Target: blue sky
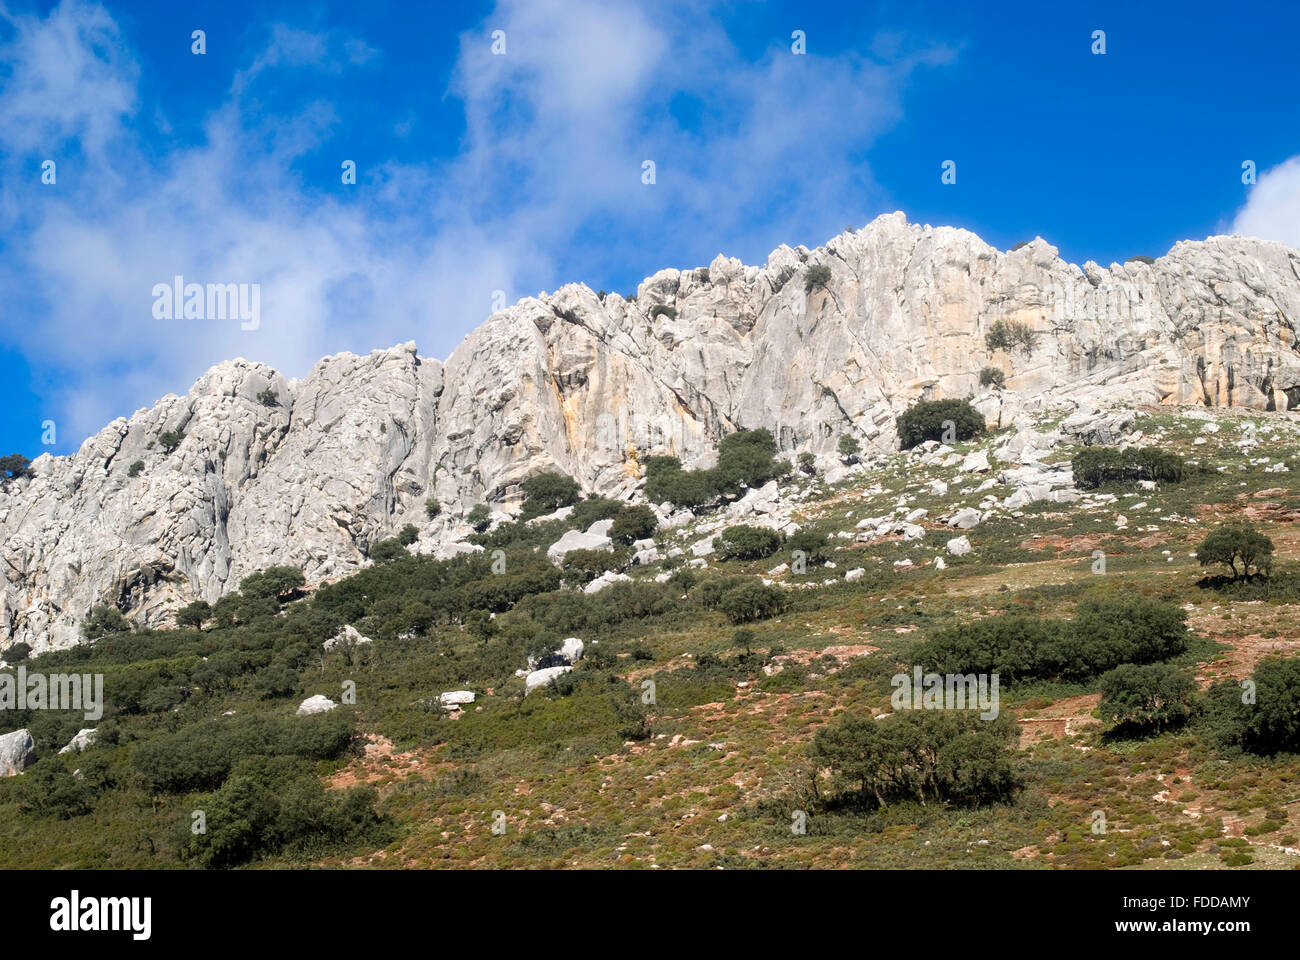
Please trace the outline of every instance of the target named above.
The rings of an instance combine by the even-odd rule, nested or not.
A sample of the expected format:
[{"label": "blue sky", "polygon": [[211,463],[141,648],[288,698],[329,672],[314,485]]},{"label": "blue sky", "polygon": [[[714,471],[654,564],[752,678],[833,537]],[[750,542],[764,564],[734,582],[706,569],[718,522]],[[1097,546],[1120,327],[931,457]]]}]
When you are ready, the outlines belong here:
[{"label": "blue sky", "polygon": [[[111,419],[188,388],[211,364],[240,355],[301,377],[321,355],[416,340],[423,354],[444,358],[503,294],[507,303],[573,281],[625,293],[658,268],[706,265],[719,251],[758,264],[780,243],[818,245],[844,228],[900,208],[915,222],[965,226],[1001,248],[1041,234],[1075,262],[1161,254],[1178,240],[1234,231],[1300,245],[1300,109],[1295,70],[1300,4],[1142,3],[637,3],[632,0],[472,3],[36,3],[0,0],[0,374],[9,389],[0,425],[0,451],[69,453]],[[178,274],[197,283],[259,283],[261,326],[241,331],[239,321],[154,318],[152,288]],[[357,184],[341,183],[342,161],[357,163]],[[943,161],[957,163],[957,183],[941,184]],[[1242,184],[1242,161],[1256,163],[1258,183]],[[191,53],[193,30],[205,30],[206,54]],[[1105,30],[1106,54],[1092,54],[1094,30]],[[43,161],[55,161],[56,183],[41,183]],[[493,30],[505,31],[505,54],[492,53]],[[643,161],[655,161],[655,184],[642,183]],[[791,51],[793,31],[805,33],[806,54]]]}]

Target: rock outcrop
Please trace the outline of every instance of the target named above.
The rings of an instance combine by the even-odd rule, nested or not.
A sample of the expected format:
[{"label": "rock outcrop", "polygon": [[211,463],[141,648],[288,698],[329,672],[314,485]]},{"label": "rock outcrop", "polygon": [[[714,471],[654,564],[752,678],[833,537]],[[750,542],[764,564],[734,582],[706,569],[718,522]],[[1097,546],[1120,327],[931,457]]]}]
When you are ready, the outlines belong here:
[{"label": "rock outcrop", "polygon": [[[298,382],[242,358],[213,367],[184,397],[168,395],[152,408],[112,422],[69,457],[43,456],[0,494],[0,645],[25,640],[37,651],[78,642],[80,624],[94,604],[112,603],[139,624],[167,624],[181,604],[197,598],[215,601],[247,575],[276,563],[300,566],[310,582],[341,575],[363,564],[368,546],[412,522],[439,551],[464,535],[463,513],[474,503],[516,501],[521,480],[541,469],[559,469],[606,496],[629,496],[647,454],[671,453],[702,462],[720,435],[738,427],[768,426],[784,451],[829,456],[841,434],[853,434],[867,451],[894,447],[894,417],[915,399],[971,396],[991,424],[1004,425],[1045,402],[1078,406],[1080,431],[1101,442],[1123,424],[1092,414],[1116,403],[1235,405],[1279,410],[1300,406],[1300,254],[1277,244],[1232,237],[1180,243],[1153,263],[1069,265],[1042,239],[1004,254],[965,230],[916,226],[896,212],[814,250],[781,246],[761,268],[720,256],[704,270],[663,270],[641,283],[634,302],[576,285],[522,301],[488,319],[443,362],[418,356],[414,342],[370,354],[329,356]],[[984,337],[999,319],[1032,329],[1032,345],[989,352]],[[986,365],[1005,371],[1005,391],[980,391],[979,376]],[[813,264],[830,268],[829,283],[808,290],[804,275]],[[444,508],[433,522],[423,512],[430,495]],[[184,434],[168,453],[164,434]]]},{"label": "rock outcrop", "polygon": [[35,743],[28,729],[21,729],[0,736],[0,777],[11,777],[21,773],[34,762],[36,755]]}]

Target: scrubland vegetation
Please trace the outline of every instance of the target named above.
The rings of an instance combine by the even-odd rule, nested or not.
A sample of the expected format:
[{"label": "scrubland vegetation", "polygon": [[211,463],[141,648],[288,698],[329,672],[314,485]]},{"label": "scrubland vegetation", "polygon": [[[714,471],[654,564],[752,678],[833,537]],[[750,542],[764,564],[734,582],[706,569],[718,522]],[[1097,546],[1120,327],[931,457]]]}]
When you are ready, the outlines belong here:
[{"label": "scrubland vegetation", "polygon": [[[531,479],[517,520],[493,524],[486,507],[474,517],[476,552],[441,561],[411,553],[414,527],[372,546],[369,566],[334,583],[311,585],[291,566],[260,571],[218,602],[185,605],[172,629],[138,630],[111,605],[90,614],[82,647],[32,656],[13,646],[3,656],[31,671],[103,674],[107,706],[95,725],[74,711],[5,711],[0,730],[30,729],[40,757],[23,775],[0,780],[0,863],[7,867],[611,867],[1292,867],[1300,862],[1300,491],[1295,424],[1284,419],[1264,458],[1243,453],[1234,421],[1198,445],[1200,421],[1161,411],[1145,417],[1146,448],[1054,450],[1093,499],[1068,505],[1045,500],[989,515],[969,531],[970,554],[946,555],[944,542],[960,533],[939,518],[971,502],[982,479],[905,453],[871,459],[838,481],[791,472],[767,430],[741,431],[722,440],[715,468],[693,471],[664,456],[644,464],[652,502],[697,509],[689,524],[664,528],[650,508],[586,496],[562,474]],[[923,673],[999,676],[1000,711],[896,709],[895,680],[919,667]],[[1010,434],[976,429],[960,400],[907,411],[905,450],[953,424],[957,454],[992,447]],[[795,532],[725,514],[727,502],[775,477],[798,502]],[[521,670],[549,660],[567,637],[582,638],[586,651],[572,671],[525,697]],[[862,518],[925,506],[919,542],[894,535],[858,542]],[[611,519],[611,550],[574,550],[556,564],[545,552],[562,534]],[[96,726],[96,742],[83,752],[57,753],[82,727]],[[298,717],[298,704],[321,693],[339,704],[328,712]],[[637,566],[632,546],[653,537],[661,559]],[[610,570],[632,577],[590,594],[582,589]],[[438,697],[471,690],[476,700],[453,712]],[[324,645],[348,625],[370,641]],[[689,547],[713,540],[701,563]]]}]

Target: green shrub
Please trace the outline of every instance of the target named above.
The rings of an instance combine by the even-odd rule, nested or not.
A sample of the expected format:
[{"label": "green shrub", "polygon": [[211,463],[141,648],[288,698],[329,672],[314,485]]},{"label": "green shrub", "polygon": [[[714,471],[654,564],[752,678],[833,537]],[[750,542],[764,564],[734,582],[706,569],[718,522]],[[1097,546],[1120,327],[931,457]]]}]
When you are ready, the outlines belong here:
[{"label": "green shrub", "polygon": [[38,762],[18,780],[18,796],[20,808],[23,812],[36,817],[64,820],[87,814],[94,808],[95,792],[89,785],[73,775],[58,757],[51,757]]},{"label": "green shrub", "polygon": [[838,438],[837,448],[841,457],[848,461],[855,461],[860,450],[860,445],[858,440],[850,434],[843,434]]},{"label": "green shrub", "polygon": [[802,551],[805,555],[805,560],[809,563],[824,563],[831,559],[832,547],[827,536],[805,528],[786,538],[784,545],[785,552],[792,554],[797,551]]},{"label": "green shrub", "polygon": [[990,366],[986,366],[980,371],[979,382],[982,387],[992,387],[996,389],[1001,390],[1005,388],[1006,376],[1004,371],[999,368]]},{"label": "green shrub", "polygon": [[765,586],[757,581],[729,589],[719,600],[718,607],[733,623],[745,623],[773,616],[785,610],[789,603],[785,593],[781,588]]},{"label": "green shrub", "polygon": [[627,555],[625,551],[617,551],[586,549],[570,550],[565,554],[561,563],[561,569],[567,582],[574,584],[586,584],[608,571],[620,571],[627,563]]},{"label": "green shrub", "polygon": [[435,498],[431,496],[425,500],[425,506],[426,516],[431,520],[440,515],[441,511],[441,503]]},{"label": "green shrub", "polygon": [[1021,321],[998,318],[991,326],[985,337],[987,349],[991,352],[1001,350],[1009,352],[1016,348],[1023,349],[1026,354],[1031,354],[1037,342],[1037,335],[1028,324]]},{"label": "green shrub", "polygon": [[1300,657],[1267,657],[1257,664],[1249,687],[1235,680],[1225,679],[1213,685],[1207,693],[1207,723],[1213,740],[1261,755],[1269,755],[1281,752],[1300,753]]},{"label": "green shrub", "polygon": [[198,628],[211,617],[212,609],[208,602],[201,600],[197,600],[183,607],[178,611],[176,619],[178,626]]},{"label": "green shrub", "polygon": [[755,560],[765,558],[776,552],[781,544],[781,538],[775,531],[765,528],[746,525],[734,525],[726,528],[714,538],[714,545],[722,559]]},{"label": "green shrub", "polygon": [[14,453],[0,458],[0,474],[6,484],[11,480],[25,477],[30,475],[30,460],[21,454]]},{"label": "green shrub", "polygon": [[278,395],[273,388],[268,387],[257,394],[257,400],[263,405],[267,407],[274,407],[279,405]]},{"label": "green shrub", "polygon": [[553,512],[557,509],[577,503],[581,495],[581,490],[576,481],[566,475],[555,472],[545,472],[529,478],[522,483],[525,499],[519,520],[527,520]]},{"label": "green shrub", "polygon": [[569,526],[583,531],[598,521],[616,518],[624,508],[624,504],[617,500],[599,496],[595,496],[580,501],[574,505],[568,519]]},{"label": "green shrub", "polygon": [[1102,675],[1099,681],[1103,694],[1098,706],[1102,719],[1119,730],[1130,729],[1141,732],[1152,730],[1158,732],[1185,722],[1195,712],[1198,688],[1194,680],[1174,666],[1162,663],[1143,665],[1123,664]]},{"label": "green shrub", "polygon": [[182,432],[176,431],[166,431],[159,436],[158,443],[167,454],[172,453],[180,444],[186,435]]},{"label": "green shrub", "polygon": [[128,470],[128,476],[133,478],[139,476],[145,466],[143,460],[137,460],[131,464]]},{"label": "green shrub", "polygon": [[487,530],[491,522],[489,509],[486,504],[479,503],[475,505],[466,516],[466,522],[477,532],[481,533]]},{"label": "green shrub", "polygon": [[1186,650],[1186,614],[1178,605],[1139,597],[1114,600],[1085,599],[1079,603],[1073,621],[1047,619],[1025,614],[1008,614],[990,617],[935,632],[922,650],[923,661],[937,673],[996,673],[1005,681],[1057,678],[1079,680],[1096,676],[1124,663],[1145,664],[1168,659]]},{"label": "green shrub", "polygon": [[675,319],[677,315],[675,307],[661,304],[657,304],[650,309],[649,316],[653,319],[664,315],[670,319]]},{"label": "green shrub", "polygon": [[419,529],[413,525],[408,523],[399,532],[396,538],[401,545],[406,546],[415,543],[419,537]]},{"label": "green shrub", "polygon": [[110,634],[129,632],[131,628],[130,624],[116,607],[101,605],[93,608],[90,614],[82,625],[82,632],[84,639],[92,641],[97,640]]},{"label": "green shrub", "polygon": [[397,537],[392,537],[377,542],[369,548],[368,557],[371,561],[380,564],[390,563],[397,560],[409,557],[409,553]]},{"label": "green shrub", "polygon": [[652,537],[658,525],[658,520],[653,510],[645,505],[634,505],[622,509],[614,519],[609,531],[610,538],[617,543],[629,544]]},{"label": "green shrub", "polygon": [[938,401],[918,401],[897,418],[896,424],[901,450],[908,450],[928,440],[933,440],[947,443],[966,440],[984,433],[986,428],[984,417],[966,400],[942,400]]},{"label": "green shrub", "polygon": [[680,461],[673,457],[650,457],[646,463],[646,497],[654,502],[668,501],[679,507],[693,508],[736,493],[744,486],[754,487],[789,473],[791,467],[789,461],[775,459],[776,443],[770,431],[764,428],[753,430],[741,430],[722,438],[719,443],[717,465],[709,470],[682,470]]},{"label": "green shrub", "polygon": [[817,264],[807,268],[805,275],[805,291],[810,292],[815,289],[824,288],[829,284],[832,278],[831,270],[828,265]]},{"label": "green shrub", "polygon": [[301,568],[285,565],[277,565],[244,578],[240,583],[239,593],[248,598],[272,598],[283,601],[292,598],[305,584],[305,578]]},{"label": "green shrub", "polygon": [[1148,255],[1135,255],[1127,258],[1126,262],[1140,262],[1149,265],[1153,265],[1156,259]]}]

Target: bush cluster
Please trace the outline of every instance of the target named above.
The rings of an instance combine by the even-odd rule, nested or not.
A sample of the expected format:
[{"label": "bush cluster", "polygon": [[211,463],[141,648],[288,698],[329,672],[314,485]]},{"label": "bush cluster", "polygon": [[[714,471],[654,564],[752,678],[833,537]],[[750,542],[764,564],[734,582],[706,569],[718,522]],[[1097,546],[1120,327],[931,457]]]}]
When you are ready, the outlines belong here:
[{"label": "bush cluster", "polygon": [[1018,731],[1014,722],[1005,714],[992,721],[981,720],[974,711],[905,711],[879,721],[868,714],[853,713],[817,733],[808,753],[818,766],[830,768],[838,802],[880,807],[899,800],[926,801],[974,806],[1012,798],[1022,783],[1012,764]]},{"label": "bush cluster", "polygon": [[1004,683],[1027,679],[1053,679],[1080,680],[1094,677],[1125,663],[1146,664],[1168,659],[1186,650],[1186,614],[1178,605],[1140,597],[1117,600],[1084,599],[1070,621],[1023,614],[1003,614],[935,632],[920,652],[928,668],[940,673],[997,673]]},{"label": "bush cluster", "polygon": [[1121,449],[1105,447],[1086,447],[1078,452],[1071,461],[1076,485],[1084,489],[1092,489],[1109,484],[1144,480],[1171,483],[1181,482],[1186,476],[1187,468],[1182,456],[1151,447]]}]

